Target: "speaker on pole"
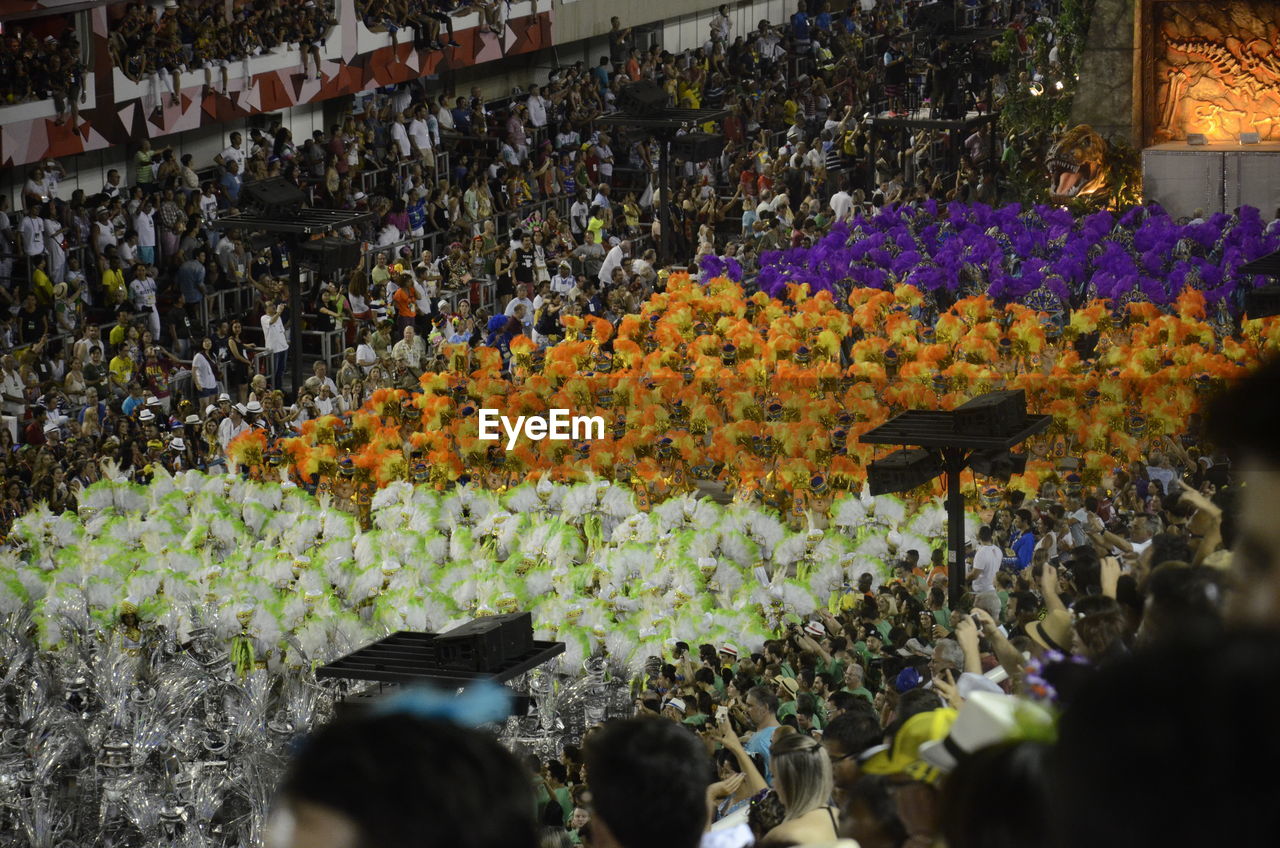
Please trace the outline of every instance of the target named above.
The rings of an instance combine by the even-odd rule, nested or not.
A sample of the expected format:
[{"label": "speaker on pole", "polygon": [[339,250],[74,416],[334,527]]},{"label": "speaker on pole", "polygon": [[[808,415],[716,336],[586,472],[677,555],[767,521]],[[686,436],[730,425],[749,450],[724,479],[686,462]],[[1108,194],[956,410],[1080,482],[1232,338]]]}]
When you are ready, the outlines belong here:
[{"label": "speaker on pole", "polygon": [[698,132],[692,132],[676,136],[671,143],[671,151],[673,156],[686,161],[697,162],[703,162],[717,157],[723,152],[726,141],[723,135]]},{"label": "speaker on pole", "polygon": [[664,89],[651,80],[642,80],[627,85],[621,89],[618,101],[619,109],[629,115],[635,117],[652,117],[660,113],[666,108],[667,100],[667,95]]},{"label": "speaker on pole", "polygon": [[251,205],[261,207],[263,213],[271,217],[286,216],[296,212],[305,205],[306,195],[296,186],[282,177],[275,177],[243,184],[243,193]]}]

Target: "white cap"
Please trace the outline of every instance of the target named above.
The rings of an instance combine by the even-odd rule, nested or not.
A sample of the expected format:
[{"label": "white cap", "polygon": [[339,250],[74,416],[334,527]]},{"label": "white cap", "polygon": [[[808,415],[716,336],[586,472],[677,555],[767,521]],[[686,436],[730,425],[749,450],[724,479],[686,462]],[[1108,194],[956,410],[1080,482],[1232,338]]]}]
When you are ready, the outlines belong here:
[{"label": "white cap", "polygon": [[155,415],[148,409],[144,408],[139,415],[139,421],[151,421],[155,420]]},{"label": "white cap", "polygon": [[184,440],[181,438],[175,438],[171,441],[169,446],[171,450],[179,452],[184,451],[186,446]]},{"label": "white cap", "polygon": [[259,401],[255,400],[251,400],[244,409],[248,412],[256,414],[262,412],[262,407]]}]

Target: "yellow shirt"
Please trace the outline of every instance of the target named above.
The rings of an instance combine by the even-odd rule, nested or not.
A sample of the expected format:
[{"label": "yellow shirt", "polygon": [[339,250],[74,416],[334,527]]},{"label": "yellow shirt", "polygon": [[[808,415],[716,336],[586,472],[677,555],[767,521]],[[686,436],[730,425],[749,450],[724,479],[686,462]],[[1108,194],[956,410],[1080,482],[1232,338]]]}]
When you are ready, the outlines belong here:
[{"label": "yellow shirt", "polygon": [[126,386],[131,378],[133,369],[133,365],[132,361],[123,355],[118,354],[109,362],[109,368],[113,380],[121,386]]},{"label": "yellow shirt", "polygon": [[102,276],[102,283],[107,293],[108,303],[115,304],[122,302],[126,299],[127,293],[124,280],[123,269],[107,269]]},{"label": "yellow shirt", "polygon": [[116,347],[125,341],[128,327],[116,324],[112,327],[109,334],[108,341],[113,348]]},{"label": "yellow shirt", "polygon": [[43,306],[50,306],[53,302],[53,287],[51,281],[46,272],[40,269],[35,269],[33,276],[33,289],[37,299]]}]

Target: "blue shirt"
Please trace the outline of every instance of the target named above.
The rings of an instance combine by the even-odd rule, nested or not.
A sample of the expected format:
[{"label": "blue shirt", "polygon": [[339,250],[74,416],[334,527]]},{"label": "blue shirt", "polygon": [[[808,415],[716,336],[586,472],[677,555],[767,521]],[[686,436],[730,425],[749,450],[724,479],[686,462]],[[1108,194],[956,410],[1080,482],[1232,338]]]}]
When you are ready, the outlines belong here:
[{"label": "blue shirt", "polygon": [[470,109],[463,107],[457,107],[451,110],[454,121],[455,128],[459,133],[470,133]]},{"label": "blue shirt", "polygon": [[220,182],[224,192],[231,206],[235,206],[238,202],[242,182],[242,178],[237,174],[233,175],[228,171],[222,175]]},{"label": "blue shirt", "polygon": [[1019,564],[1019,568],[1025,568],[1030,565],[1035,545],[1035,539],[1033,534],[1030,530],[1024,532],[1013,544],[1013,548]]},{"label": "blue shirt", "polygon": [[409,204],[406,210],[409,224],[411,230],[424,229],[426,222],[426,202],[425,198],[421,197]]},{"label": "blue shirt", "polygon": [[176,277],[184,302],[190,304],[197,304],[204,298],[199,288],[204,282],[206,274],[206,268],[196,259],[189,259],[180,266],[177,272]]},{"label": "blue shirt", "polygon": [[608,89],[609,83],[609,68],[604,65],[598,65],[593,68],[591,72],[599,87],[602,92]]},{"label": "blue shirt", "polygon": [[748,754],[761,754],[763,761],[763,778],[772,785],[771,758],[770,750],[773,736],[778,727],[775,726],[754,732],[744,748]]}]

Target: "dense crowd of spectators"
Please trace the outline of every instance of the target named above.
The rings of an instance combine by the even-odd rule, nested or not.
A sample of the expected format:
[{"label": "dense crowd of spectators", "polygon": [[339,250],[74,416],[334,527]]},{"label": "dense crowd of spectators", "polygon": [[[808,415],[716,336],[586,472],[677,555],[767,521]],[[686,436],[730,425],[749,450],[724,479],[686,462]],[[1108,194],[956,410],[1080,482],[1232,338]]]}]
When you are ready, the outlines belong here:
[{"label": "dense crowd of spectators", "polygon": [[[58,21],[58,34],[38,35],[19,24],[6,30],[0,40],[0,106],[36,100],[53,99],[55,106],[57,125],[64,124],[69,113],[74,124],[80,105],[87,95],[84,84],[86,68],[81,59],[80,46],[75,29],[69,20],[49,19],[42,23],[48,24],[50,20]],[[45,25],[41,30],[46,32],[51,28]]]},{"label": "dense crowd of spectators", "polygon": [[[994,197],[989,138],[977,131],[956,151],[948,135],[881,139],[874,162],[865,114],[891,108],[879,91],[897,45],[911,42],[912,55],[938,61],[946,42],[910,31],[906,9],[888,4],[833,15],[817,2],[778,27],[762,21],[751,33],[736,33],[725,6],[710,23],[705,45],[676,54],[642,44],[615,18],[608,57],[555,70],[546,83],[497,101],[440,93],[421,79],[363,99],[327,132],[296,140],[287,127],[232,133],[214,162],[197,162],[144,139],[132,158],[132,179],[113,169],[98,194],[60,191],[62,168],[54,161],[30,169],[18,214],[0,207],[0,296],[9,301],[0,343],[13,357],[4,385],[10,438],[43,452],[46,433],[80,459],[108,456],[142,477],[152,462],[217,468],[228,441],[219,432],[255,424],[281,436],[324,412],[352,410],[382,387],[414,388],[421,371],[444,368],[441,346],[462,342],[496,346],[506,358],[510,341],[521,332],[542,346],[559,340],[564,317],[595,316],[617,323],[662,285],[656,144],[647,136],[595,124],[632,81],[653,80],[676,106],[724,108],[725,151],[705,162],[675,161],[671,203],[673,259],[688,264],[710,254],[737,258],[749,280],[761,252],[815,240],[830,223],[890,202]],[[304,188],[314,206],[372,212],[371,223],[339,233],[371,246],[365,260],[349,272],[309,274],[302,315],[289,313],[285,283],[294,259],[285,245],[255,233],[218,231],[214,222],[243,206],[244,185],[278,175]],[[221,4],[196,3],[167,8],[154,21],[148,7],[130,6],[112,31],[122,60],[161,50],[177,60],[251,27],[262,49],[291,41],[308,19],[321,27],[326,11],[310,3],[268,8],[238,3],[226,19]],[[293,324],[334,337],[334,359],[299,387],[286,384]],[[973,62],[950,76],[965,110],[976,108],[988,89],[987,65]],[[923,74],[902,91],[907,107],[925,102],[928,78]],[[1034,13],[1014,3],[1005,11],[1021,27]],[[171,449],[176,431],[194,430]]]},{"label": "dense crowd of spectators", "polygon": [[[479,13],[481,21],[479,29],[482,33],[501,32],[508,5],[497,0],[479,0],[473,3],[460,0],[362,0],[357,5],[358,14],[369,30],[376,32],[388,32],[394,45],[398,44],[398,32],[405,29],[414,29],[414,44],[417,49],[438,50],[461,45],[454,39],[453,18],[474,12]],[[442,24],[446,35],[440,37]]]},{"label": "dense crowd of spectators", "polygon": [[160,109],[167,102],[176,104],[183,85],[183,75],[203,72],[204,93],[227,91],[229,66],[240,61],[245,67],[253,56],[293,47],[300,49],[304,75],[319,74],[319,52],[336,20],[329,0],[283,0],[277,3],[260,0],[237,0],[229,4],[220,0],[196,0],[179,3],[169,1],[162,8],[138,2],[126,4],[113,22],[108,44],[115,64],[134,82],[148,81],[152,109]]}]

